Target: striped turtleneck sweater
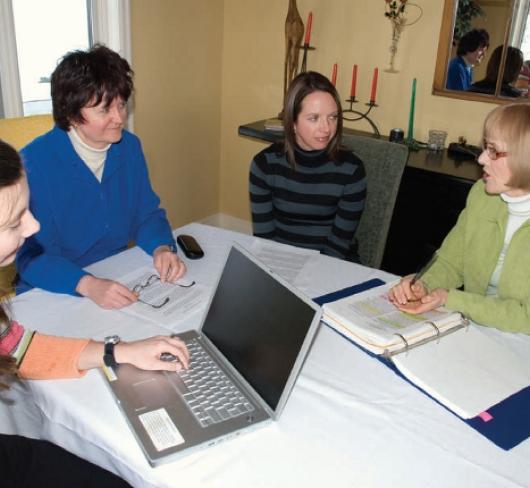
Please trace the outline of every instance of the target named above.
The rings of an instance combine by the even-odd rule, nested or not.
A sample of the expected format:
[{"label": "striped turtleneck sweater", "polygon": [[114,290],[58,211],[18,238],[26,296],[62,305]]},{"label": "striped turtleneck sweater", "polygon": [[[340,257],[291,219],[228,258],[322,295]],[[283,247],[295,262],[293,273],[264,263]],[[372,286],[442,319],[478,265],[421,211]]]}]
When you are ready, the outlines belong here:
[{"label": "striped turtleneck sweater", "polygon": [[255,156],[250,168],[249,187],[254,235],[292,245],[317,250],[324,254],[358,262],[357,246],[354,237],[355,232],[363,210],[366,196],[366,180],[363,162],[350,151],[339,151],[337,162],[330,160],[327,151],[304,151],[296,146],[295,152],[296,164],[294,168],[288,163],[282,144],[274,144]]}]

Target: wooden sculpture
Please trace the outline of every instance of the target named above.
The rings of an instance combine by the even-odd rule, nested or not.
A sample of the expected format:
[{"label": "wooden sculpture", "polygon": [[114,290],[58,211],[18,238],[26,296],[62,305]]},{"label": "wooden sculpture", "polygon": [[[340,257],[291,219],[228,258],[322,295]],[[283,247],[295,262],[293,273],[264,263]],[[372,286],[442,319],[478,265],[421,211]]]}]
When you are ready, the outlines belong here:
[{"label": "wooden sculpture", "polygon": [[[284,73],[284,83],[283,100],[285,103],[285,97],[291,81],[298,74],[299,52],[299,48],[301,45],[304,32],[304,25],[296,4],[296,0],[289,0],[289,6],[285,23],[286,50],[285,54]],[[278,116],[282,119],[282,113]]]}]

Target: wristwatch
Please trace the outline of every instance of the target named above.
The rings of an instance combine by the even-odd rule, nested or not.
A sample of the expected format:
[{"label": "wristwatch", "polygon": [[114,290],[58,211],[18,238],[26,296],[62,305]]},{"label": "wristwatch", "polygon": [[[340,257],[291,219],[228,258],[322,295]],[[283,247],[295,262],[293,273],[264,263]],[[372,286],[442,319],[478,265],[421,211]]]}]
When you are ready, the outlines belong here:
[{"label": "wristwatch", "polygon": [[120,342],[120,336],[115,335],[105,337],[104,342],[104,351],[103,360],[104,364],[108,367],[114,367],[118,364],[115,359],[114,350],[115,345]]}]

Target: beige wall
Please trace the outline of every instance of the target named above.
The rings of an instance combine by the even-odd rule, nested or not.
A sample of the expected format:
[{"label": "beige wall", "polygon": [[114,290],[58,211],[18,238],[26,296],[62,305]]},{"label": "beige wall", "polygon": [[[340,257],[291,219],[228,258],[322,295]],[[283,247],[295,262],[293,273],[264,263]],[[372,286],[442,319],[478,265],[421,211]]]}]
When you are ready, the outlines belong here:
[{"label": "beige wall", "polygon": [[[249,220],[247,185],[248,166],[251,159],[266,144],[238,136],[237,128],[240,124],[274,116],[280,111],[283,76],[284,44],[284,25],[288,0],[133,0],[133,54],[137,86],[135,127],[144,144],[155,188],[160,194],[174,226],[220,212]],[[314,12],[312,43],[318,49],[309,55],[308,67],[329,75],[334,61],[339,65],[337,86],[343,99],[348,97],[352,64],[359,65],[358,96],[362,102],[367,101],[372,70],[377,65],[380,69],[377,106],[372,115],[384,135],[393,127],[407,127],[412,77],[418,80],[415,128],[415,138],[426,140],[429,128],[447,129],[449,142],[465,135],[471,143],[479,143],[481,122],[494,105],[477,102],[468,102],[433,96],[431,92],[443,4],[443,0],[415,0],[423,8],[423,16],[418,23],[405,29],[400,42],[396,63],[399,74],[386,73],[391,31],[389,20],[384,18],[384,0],[298,0],[298,8],[305,22],[309,10]],[[346,123],[350,127],[367,130],[364,123]]]},{"label": "beige wall", "polygon": [[[318,49],[309,55],[308,68],[319,71],[330,76],[333,63],[339,64],[337,84],[342,100],[349,96],[352,63],[359,64],[358,96],[363,103],[368,100],[371,75],[375,66],[380,67],[377,107],[373,112],[373,117],[384,135],[393,127],[407,128],[412,78],[416,77],[418,85],[416,102],[415,137],[425,141],[430,127],[448,131],[448,140],[452,141],[463,135],[472,143],[479,143],[481,124],[484,116],[495,106],[479,102],[468,102],[433,96],[431,92],[443,4],[443,0],[416,0],[423,10],[423,16],[417,24],[406,28],[400,41],[396,64],[399,74],[387,74],[391,29],[389,21],[384,17],[384,0],[298,0],[298,8],[305,23],[309,11],[313,11],[312,43]],[[284,51],[284,24],[288,0],[249,1],[225,0],[224,22],[221,169],[221,211],[240,218],[249,219],[247,188],[248,165],[253,155],[266,145],[236,135],[239,124],[273,116],[279,111],[281,100]],[[346,123],[354,129],[369,130],[365,123]],[[411,6],[410,12],[411,18],[415,12]]]},{"label": "beige wall", "polygon": [[219,209],[221,69],[223,22],[223,0],[132,0],[132,47],[136,89],[134,115],[135,132],[141,138],[148,163],[152,182],[166,209],[173,227],[217,213]]}]

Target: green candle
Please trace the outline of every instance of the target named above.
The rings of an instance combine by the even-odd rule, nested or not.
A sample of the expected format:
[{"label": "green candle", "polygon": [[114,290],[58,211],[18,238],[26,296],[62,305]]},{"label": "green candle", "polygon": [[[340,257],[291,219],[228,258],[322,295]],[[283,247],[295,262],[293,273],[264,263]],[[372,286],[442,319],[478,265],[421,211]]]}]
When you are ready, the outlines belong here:
[{"label": "green candle", "polygon": [[407,137],[408,141],[413,141],[414,119],[415,104],[416,88],[416,82],[417,82],[416,78],[414,78],[412,84],[412,89],[410,107],[409,119],[408,132]]}]

